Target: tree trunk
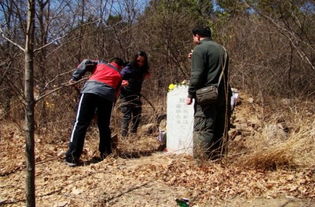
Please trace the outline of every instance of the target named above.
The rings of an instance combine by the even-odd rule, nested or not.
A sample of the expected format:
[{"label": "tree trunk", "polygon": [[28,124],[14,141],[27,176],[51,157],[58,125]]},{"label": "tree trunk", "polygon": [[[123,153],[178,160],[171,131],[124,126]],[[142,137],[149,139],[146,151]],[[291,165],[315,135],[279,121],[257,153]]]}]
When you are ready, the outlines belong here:
[{"label": "tree trunk", "polygon": [[34,24],[35,4],[35,0],[28,0],[27,26],[26,30],[25,49],[25,74],[24,91],[26,104],[25,107],[25,129],[26,151],[26,186],[26,207],[35,207],[35,170],[34,135],[34,106],[35,104],[33,90],[34,79],[33,76],[33,71],[34,45],[33,47],[34,39]]},{"label": "tree trunk", "polygon": [[[48,27],[49,23],[49,0],[37,0],[38,7],[39,9],[37,17],[38,17],[39,29],[39,38],[38,43],[41,47],[47,44]],[[39,52],[38,56],[37,54],[38,59],[38,63],[39,73],[40,74],[38,82],[39,82],[38,87],[39,85],[39,96],[42,96],[45,92],[46,75],[47,61],[47,48],[43,47]],[[36,106],[40,109],[38,111],[39,115],[38,124],[38,128],[37,133],[39,134],[41,129],[47,124],[47,111],[46,102],[42,101],[39,106]],[[45,13],[45,8],[46,8],[46,12]],[[47,5],[48,7],[47,9],[46,7]]]}]

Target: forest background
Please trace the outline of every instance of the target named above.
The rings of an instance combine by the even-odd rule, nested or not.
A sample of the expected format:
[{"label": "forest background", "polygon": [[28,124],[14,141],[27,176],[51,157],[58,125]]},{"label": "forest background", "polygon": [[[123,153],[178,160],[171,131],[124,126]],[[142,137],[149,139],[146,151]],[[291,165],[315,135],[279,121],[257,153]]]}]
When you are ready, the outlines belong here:
[{"label": "forest background", "polygon": [[[315,90],[315,55],[314,51],[315,33],[314,28],[315,2],[307,0],[259,0],[244,1],[220,0],[216,1],[196,0],[155,0],[151,1],[135,0],[97,0],[93,1],[85,0],[78,1],[64,0],[36,0],[35,30],[34,89],[38,102],[36,106],[36,124],[39,129],[52,129],[51,125],[69,126],[71,116],[78,97],[78,89],[62,87],[69,79],[73,70],[84,59],[108,59],[115,56],[130,60],[137,50],[145,50],[149,55],[151,78],[144,86],[143,95],[158,106],[164,106],[168,84],[177,83],[190,78],[190,63],[186,56],[193,47],[191,29],[201,23],[211,26],[214,40],[225,46],[230,53],[230,79],[232,87],[254,94],[261,103],[266,103],[268,97],[313,99]],[[0,107],[3,112],[0,119],[10,119],[18,122],[23,117],[21,101],[23,99],[24,55],[19,46],[25,44],[27,1],[18,1],[2,0],[0,4],[1,37],[0,68],[1,72],[0,79]],[[58,87],[62,88],[52,95],[45,97],[47,93]]]},{"label": "forest background", "polygon": [[[68,86],[67,83],[76,66],[85,58],[108,60],[115,55],[129,61],[138,50],[145,50],[149,56],[151,78],[145,81],[142,94],[151,103],[145,110],[143,123],[151,122],[154,112],[163,115],[166,111],[166,98],[168,85],[189,79],[190,65],[187,55],[193,47],[191,30],[198,24],[208,24],[212,29],[214,40],[225,46],[230,56],[230,80],[233,87],[254,98],[249,102],[257,104],[254,110],[260,121],[259,126],[268,131],[275,124],[285,132],[285,148],[277,148],[265,157],[257,151],[261,146],[250,152],[255,152],[254,159],[243,158],[252,162],[239,162],[244,164],[265,169],[272,169],[282,166],[314,166],[314,130],[315,60],[315,0],[218,0],[214,1],[198,0],[79,0],[35,0],[34,80],[35,112],[35,131],[41,142],[50,144],[67,143],[79,95],[80,84],[76,86]],[[1,0],[0,5],[0,49],[0,114],[1,128],[13,122],[22,132],[24,121],[24,105],[27,98],[24,93],[24,49],[27,33],[27,1],[17,0]],[[115,110],[112,125],[114,131],[119,129],[119,115]],[[238,142],[234,150],[238,152],[245,147]],[[300,151],[290,151],[287,147],[298,146]],[[258,123],[250,123],[251,130],[257,128]],[[8,137],[6,132],[0,130],[0,137]],[[290,138],[298,138],[302,142],[291,142]],[[300,158],[294,160],[285,152]],[[240,133],[236,131],[234,138]],[[249,136],[255,136],[250,131]],[[244,138],[244,133],[240,134]]]}]

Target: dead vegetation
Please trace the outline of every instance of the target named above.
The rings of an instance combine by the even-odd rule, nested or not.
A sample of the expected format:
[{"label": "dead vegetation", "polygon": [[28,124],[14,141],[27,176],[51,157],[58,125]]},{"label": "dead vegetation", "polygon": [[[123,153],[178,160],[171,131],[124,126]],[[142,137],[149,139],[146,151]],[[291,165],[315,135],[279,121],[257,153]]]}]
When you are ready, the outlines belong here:
[{"label": "dead vegetation", "polygon": [[[273,206],[279,206],[286,202],[292,202],[299,206],[312,206],[315,198],[314,113],[311,103],[303,102],[296,108],[293,103],[280,113],[272,112],[272,108],[266,110],[254,99],[245,94],[241,94],[241,102],[234,111],[233,120],[234,128],[230,130],[231,137],[229,155],[221,161],[200,163],[185,155],[174,155],[159,151],[160,143],[156,140],[157,132],[144,136],[142,134],[124,139],[120,139],[116,156],[110,157],[99,163],[92,162],[91,158],[97,155],[98,135],[96,129],[92,127],[89,131],[82,159],[85,165],[74,168],[67,167],[63,162],[63,154],[67,147],[67,139],[52,134],[36,135],[36,190],[38,206],[159,206],[176,206],[175,198],[188,197],[193,205],[200,206],[250,206],[261,199],[278,200]],[[25,199],[24,188],[25,166],[23,152],[24,139],[16,125],[2,122],[1,132],[0,153],[0,200],[1,206],[23,206]],[[256,205],[263,206],[266,201]],[[247,204],[251,199],[252,203]]]},{"label": "dead vegetation", "polygon": [[298,105],[294,101],[289,105],[280,104],[276,107],[282,107],[273,110],[271,106],[268,110],[268,107],[263,108],[257,104],[247,102],[250,98],[243,94],[243,99],[242,103],[244,107],[255,108],[256,112],[248,120],[247,115],[243,114],[247,110],[234,113],[235,118],[234,122],[235,128],[231,130],[232,138],[234,135],[234,140],[231,140],[231,151],[230,156],[241,154],[235,162],[239,165],[248,167],[273,170],[279,168],[297,168],[311,166],[315,166],[315,144],[314,123],[315,117],[314,112],[314,108],[311,103],[306,102],[302,102]]}]

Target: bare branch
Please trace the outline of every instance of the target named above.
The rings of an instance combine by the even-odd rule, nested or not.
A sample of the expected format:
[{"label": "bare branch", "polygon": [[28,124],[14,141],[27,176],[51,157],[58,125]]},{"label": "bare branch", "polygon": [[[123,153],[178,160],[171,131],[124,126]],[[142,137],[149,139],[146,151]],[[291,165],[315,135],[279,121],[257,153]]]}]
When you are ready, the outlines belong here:
[{"label": "bare branch", "polygon": [[[5,72],[4,70],[3,75],[1,79],[0,80],[0,85],[1,85],[5,78],[7,74],[7,73],[9,70],[12,63],[13,62],[9,62],[7,66],[6,67]],[[2,67],[6,65],[8,63],[1,63],[0,67]]]},{"label": "bare branch", "polygon": [[[266,19],[276,27],[284,36],[288,38],[292,45],[296,50],[301,59],[303,60],[308,64],[309,64],[313,71],[314,70],[315,72],[315,66],[303,50],[298,47],[298,40],[295,39],[298,39],[292,31],[290,31],[284,27],[282,26],[269,16],[265,15],[259,11],[253,6],[249,4],[246,0],[244,0],[244,4],[245,3],[247,7],[254,9],[258,14]],[[304,40],[303,42],[305,43]]]},{"label": "bare branch", "polygon": [[52,44],[56,41],[61,39],[65,37],[66,35],[59,37],[44,45],[34,50],[34,52],[40,51],[42,49],[46,47],[47,47]]},{"label": "bare branch", "polygon": [[25,49],[17,43],[13,41],[7,37],[5,35],[1,27],[0,28],[0,32],[2,37],[9,42],[20,49],[21,49],[24,53]]},{"label": "bare branch", "polygon": [[[37,52],[46,47],[47,47],[52,44],[58,40],[59,40],[66,37],[68,34],[66,34],[62,36],[57,38],[46,44],[36,49],[34,49],[34,52]],[[100,21],[100,19],[97,19],[97,20],[83,24],[82,23],[81,27],[91,24],[93,24]]]},{"label": "bare branch", "polygon": [[88,79],[88,77],[84,78],[82,78],[82,79],[74,83],[65,83],[61,84],[61,86],[55,88],[40,96],[35,99],[35,102],[37,102],[49,95],[60,90],[65,87],[69,87],[70,86],[75,85]]},{"label": "bare branch", "polygon": [[23,90],[22,90],[11,82],[13,81],[7,78],[9,77],[4,76],[4,80],[5,79],[7,84],[10,85],[10,86],[12,90],[17,96],[24,105],[26,104],[25,100],[25,96],[24,95]]},{"label": "bare branch", "polygon": [[50,80],[52,81],[47,82],[45,86],[44,87],[45,90],[49,85],[50,84],[56,80],[58,78],[69,73],[74,71],[76,69],[72,69],[63,73],[61,73],[57,75],[52,79]]}]

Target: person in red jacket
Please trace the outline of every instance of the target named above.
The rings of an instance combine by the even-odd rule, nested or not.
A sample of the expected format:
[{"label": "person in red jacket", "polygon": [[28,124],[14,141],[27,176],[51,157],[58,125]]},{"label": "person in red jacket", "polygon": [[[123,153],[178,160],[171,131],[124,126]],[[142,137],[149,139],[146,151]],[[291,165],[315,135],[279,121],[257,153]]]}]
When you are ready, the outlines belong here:
[{"label": "person in red jacket", "polygon": [[100,140],[99,145],[100,159],[103,159],[112,152],[112,145],[111,132],[109,127],[112,108],[113,104],[117,99],[122,81],[122,77],[120,71],[124,66],[125,64],[123,60],[119,58],[113,58],[108,62],[97,60],[97,61],[85,59],[81,62],[72,76],[70,83],[73,83],[79,80],[87,72],[91,72],[92,74],[85,84],[81,91],[81,97],[78,106],[76,118],[71,135],[68,152],[66,152],[65,161],[69,166],[77,166],[83,149],[86,132],[89,125],[95,113],[97,116],[97,122],[99,130]]}]

